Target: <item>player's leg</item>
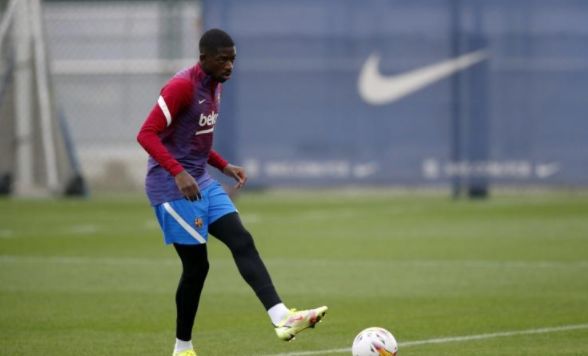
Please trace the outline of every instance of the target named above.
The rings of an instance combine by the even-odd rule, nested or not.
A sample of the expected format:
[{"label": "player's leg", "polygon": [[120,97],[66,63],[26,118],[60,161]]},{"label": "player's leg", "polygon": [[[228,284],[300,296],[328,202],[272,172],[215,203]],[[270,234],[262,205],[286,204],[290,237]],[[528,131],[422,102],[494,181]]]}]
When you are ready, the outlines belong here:
[{"label": "player's leg", "polygon": [[281,300],[273,284],[270,276],[257,250],[251,235],[243,226],[237,212],[232,212],[221,217],[209,226],[209,233],[224,243],[230,250],[241,275],[254,291],[259,299],[267,310],[281,303]]},{"label": "player's leg", "polygon": [[182,274],[176,292],[176,341],[174,349],[174,356],[191,356],[195,355],[191,341],[192,331],[199,303],[200,296],[209,267],[208,263],[206,246],[207,236],[207,225],[208,200],[203,198],[199,201],[193,202],[183,199],[167,202],[154,207],[156,214],[164,235],[165,244],[173,244],[182,264]]},{"label": "player's leg", "polygon": [[269,274],[255,246],[252,236],[244,227],[232,203],[221,187],[216,194],[210,194],[210,221],[209,232],[225,244],[230,250],[241,274],[254,291],[266,309],[270,318],[275,326],[276,333],[280,339],[288,341],[294,338],[296,334],[307,328],[312,327],[322,319],[327,311],[327,307],[321,307],[314,309],[297,311],[288,309],[281,301],[274,287]]},{"label": "player's leg", "polygon": [[318,323],[324,316],[327,310],[326,306],[313,309],[297,311],[287,309],[280,299],[274,287],[269,274],[256,249],[252,236],[243,226],[237,212],[233,212],[223,216],[210,225],[209,232],[225,244],[230,250],[241,274],[254,291],[266,309],[274,325],[277,336],[281,339],[287,341],[291,340],[300,332]]},{"label": "player's leg", "polygon": [[174,352],[178,353],[183,351],[192,349],[191,339],[193,326],[195,322],[195,317],[198,309],[200,297],[209,267],[206,244],[190,245],[174,244],[175,249],[182,262],[182,272],[176,293],[176,306],[177,310],[176,327],[176,346]]}]

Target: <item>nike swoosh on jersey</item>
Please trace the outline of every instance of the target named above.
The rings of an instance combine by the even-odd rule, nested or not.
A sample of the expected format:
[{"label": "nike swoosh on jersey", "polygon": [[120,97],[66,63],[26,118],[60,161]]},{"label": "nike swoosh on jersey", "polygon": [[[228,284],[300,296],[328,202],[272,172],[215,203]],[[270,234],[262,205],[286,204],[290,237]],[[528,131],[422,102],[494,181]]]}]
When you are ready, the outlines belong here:
[{"label": "nike swoosh on jersey", "polygon": [[399,100],[411,94],[437,82],[488,58],[488,53],[484,50],[478,50],[461,56],[406,72],[390,76],[383,76],[379,71],[380,56],[377,54],[370,55],[364,64],[360,73],[358,81],[358,88],[360,96],[368,103],[374,105],[381,105],[391,103]]},{"label": "nike swoosh on jersey", "polygon": [[207,100],[205,99],[201,99],[203,100],[198,100],[198,103],[201,104],[205,102]]}]

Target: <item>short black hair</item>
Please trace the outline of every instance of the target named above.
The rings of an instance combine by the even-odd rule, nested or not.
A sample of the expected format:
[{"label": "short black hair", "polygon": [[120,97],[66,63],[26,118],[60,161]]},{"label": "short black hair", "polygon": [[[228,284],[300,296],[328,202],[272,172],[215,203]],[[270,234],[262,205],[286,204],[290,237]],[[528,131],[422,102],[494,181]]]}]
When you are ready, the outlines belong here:
[{"label": "short black hair", "polygon": [[199,44],[199,49],[200,53],[216,53],[219,48],[234,47],[234,42],[230,35],[224,31],[218,28],[214,28],[205,32],[200,39]]}]

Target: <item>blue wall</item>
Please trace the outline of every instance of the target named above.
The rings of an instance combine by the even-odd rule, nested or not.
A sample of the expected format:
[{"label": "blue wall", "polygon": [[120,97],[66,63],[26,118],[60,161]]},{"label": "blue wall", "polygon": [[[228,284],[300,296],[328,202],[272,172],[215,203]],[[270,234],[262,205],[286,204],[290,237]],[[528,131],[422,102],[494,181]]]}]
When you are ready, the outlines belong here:
[{"label": "blue wall", "polygon": [[[204,2],[205,27],[222,27],[236,39],[238,56],[235,77],[226,84],[215,142],[219,150],[247,166],[256,183],[274,185],[373,184],[432,184],[447,183],[456,178],[467,181],[480,179],[495,183],[588,185],[588,1],[553,0],[445,0],[386,1],[382,0],[307,0],[285,1],[255,0],[215,0]],[[402,97],[374,103],[372,94],[361,95],[358,83],[368,57],[377,53],[380,59],[376,73],[385,78],[445,62],[456,66],[456,59],[472,53],[480,56],[476,62],[442,75],[440,79]],[[366,80],[368,91],[375,88],[371,80]],[[389,89],[385,85],[375,93],[385,93]]]}]

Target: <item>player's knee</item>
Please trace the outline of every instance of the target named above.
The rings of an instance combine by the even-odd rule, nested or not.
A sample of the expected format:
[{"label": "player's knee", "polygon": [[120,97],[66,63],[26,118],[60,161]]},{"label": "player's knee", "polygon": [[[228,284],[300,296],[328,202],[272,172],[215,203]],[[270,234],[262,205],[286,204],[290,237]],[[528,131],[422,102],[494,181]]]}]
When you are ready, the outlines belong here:
[{"label": "player's knee", "polygon": [[202,261],[197,261],[189,265],[185,266],[182,274],[183,279],[190,281],[200,281],[205,279],[208,273],[209,269],[209,263],[207,259]]},{"label": "player's knee", "polygon": [[231,249],[234,254],[246,254],[256,252],[256,248],[252,236],[248,231],[243,229],[243,230],[239,232],[237,236],[235,237],[235,241]]},{"label": "player's knee", "polygon": [[201,274],[204,276],[206,276],[208,273],[210,265],[209,264],[208,260],[204,260],[200,265]]}]

